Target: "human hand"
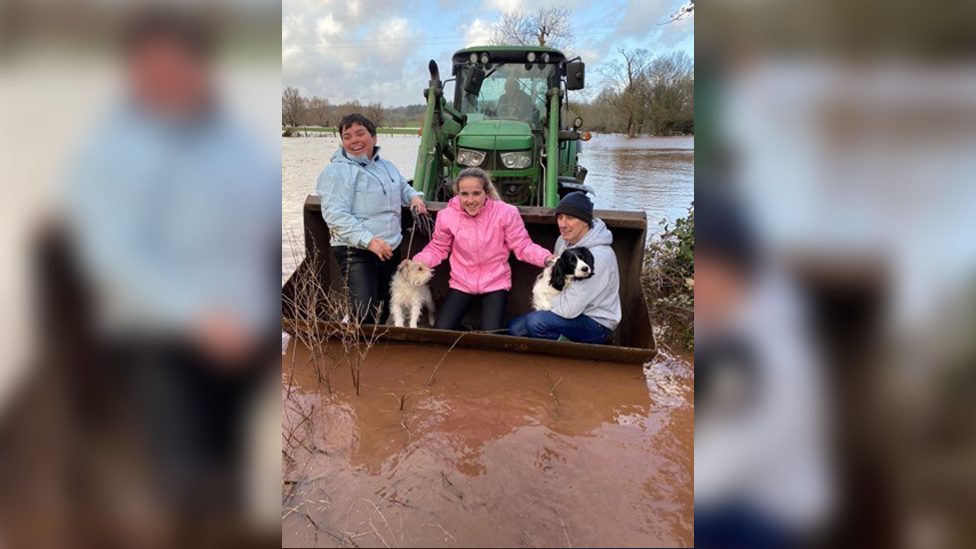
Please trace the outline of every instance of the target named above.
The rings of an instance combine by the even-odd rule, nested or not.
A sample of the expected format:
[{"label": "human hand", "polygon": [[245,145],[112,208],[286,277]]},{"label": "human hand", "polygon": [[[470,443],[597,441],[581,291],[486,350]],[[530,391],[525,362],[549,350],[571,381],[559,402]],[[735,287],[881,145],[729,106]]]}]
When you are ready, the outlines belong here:
[{"label": "human hand", "polygon": [[422,197],[416,196],[411,199],[411,210],[417,213],[422,215],[427,214],[427,207]]},{"label": "human hand", "polygon": [[544,266],[547,267],[551,267],[555,263],[557,259],[555,255],[550,255],[544,262]]},{"label": "human hand", "polygon": [[381,261],[385,261],[391,259],[393,254],[393,249],[384,241],[378,238],[374,237],[370,242],[367,249],[379,257]]},{"label": "human hand", "polygon": [[196,344],[220,369],[230,371],[238,369],[255,350],[255,342],[253,336],[240,320],[231,315],[217,311],[205,314],[197,325],[193,334]]}]

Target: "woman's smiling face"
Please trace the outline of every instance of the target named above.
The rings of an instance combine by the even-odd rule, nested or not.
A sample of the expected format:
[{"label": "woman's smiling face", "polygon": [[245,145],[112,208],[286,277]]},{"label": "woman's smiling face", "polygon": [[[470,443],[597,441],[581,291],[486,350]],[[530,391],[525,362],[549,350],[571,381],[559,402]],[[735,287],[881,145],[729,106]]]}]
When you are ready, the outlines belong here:
[{"label": "woman's smiling face", "polygon": [[487,200],[487,195],[480,179],[473,177],[465,177],[458,181],[458,194],[462,208],[469,216],[476,216],[484,206]]},{"label": "woman's smiling face", "polygon": [[377,141],[376,137],[371,135],[368,130],[358,123],[353,123],[342,132],[342,145],[348,155],[355,157],[361,157],[372,158],[375,145]]}]

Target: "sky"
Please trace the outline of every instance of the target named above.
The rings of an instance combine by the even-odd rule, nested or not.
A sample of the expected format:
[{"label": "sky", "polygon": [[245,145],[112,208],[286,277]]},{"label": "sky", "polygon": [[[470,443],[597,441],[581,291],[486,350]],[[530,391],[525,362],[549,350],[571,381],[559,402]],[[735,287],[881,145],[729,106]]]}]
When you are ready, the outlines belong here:
[{"label": "sky", "polygon": [[570,19],[575,38],[571,49],[587,63],[586,86],[592,96],[604,85],[598,69],[606,60],[621,58],[616,49],[646,48],[654,56],[681,50],[694,59],[694,17],[663,25],[687,0],[556,0],[473,0],[466,2],[438,0],[282,0],[282,87],[295,86],[306,97],[319,96],[335,104],[357,99],[363,104],[378,101],[385,106],[399,106],[423,103],[423,91],[429,79],[427,64],[432,58],[440,65],[442,78],[449,78],[451,55],[458,49],[488,43],[495,22],[505,13],[520,7],[528,13],[541,6],[561,5],[571,9]]}]

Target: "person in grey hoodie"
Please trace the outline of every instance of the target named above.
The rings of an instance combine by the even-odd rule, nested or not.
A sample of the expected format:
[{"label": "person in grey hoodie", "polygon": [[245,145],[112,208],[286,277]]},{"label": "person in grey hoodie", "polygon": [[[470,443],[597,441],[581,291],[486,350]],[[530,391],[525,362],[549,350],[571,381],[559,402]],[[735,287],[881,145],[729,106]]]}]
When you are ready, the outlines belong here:
[{"label": "person in grey hoodie", "polygon": [[612,235],[602,220],[593,218],[593,205],[585,193],[577,191],[569,194],[562,199],[555,210],[561,236],[555,245],[555,256],[559,257],[566,249],[587,247],[594,256],[593,276],[575,282],[553,298],[551,311],[536,311],[513,319],[508,326],[509,335],[556,340],[561,337],[576,342],[600,344],[606,341],[621,319],[621,310],[619,292],[619,274],[617,260],[611,245],[613,240]]},{"label": "person in grey hoodie", "polygon": [[[389,315],[390,283],[400,261],[401,225],[401,206],[409,206],[422,214],[427,212],[422,193],[413,189],[391,162],[380,157],[374,124],[362,114],[355,113],[345,116],[338,124],[343,146],[331,157],[331,162],[319,176],[316,191],[321,200],[322,214],[331,231],[331,244],[344,279],[348,282],[350,302],[354,315],[368,323],[385,322]],[[377,318],[378,309],[382,302],[382,310]]]}]

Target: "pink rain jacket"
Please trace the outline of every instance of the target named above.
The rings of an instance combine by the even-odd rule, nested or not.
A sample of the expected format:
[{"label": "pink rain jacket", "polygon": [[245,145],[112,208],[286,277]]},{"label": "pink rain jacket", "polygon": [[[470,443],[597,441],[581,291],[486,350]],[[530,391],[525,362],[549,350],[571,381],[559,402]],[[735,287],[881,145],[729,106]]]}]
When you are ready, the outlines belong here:
[{"label": "pink rain jacket", "polygon": [[510,254],[514,253],[517,259],[541,268],[552,252],[532,242],[516,207],[501,201],[489,198],[477,216],[471,217],[461,207],[459,197],[450,199],[447,207],[437,214],[435,229],[431,242],[412,259],[434,268],[450,255],[451,278],[449,284],[450,288],[469,294],[481,294],[511,289],[511,268],[508,262]]}]

